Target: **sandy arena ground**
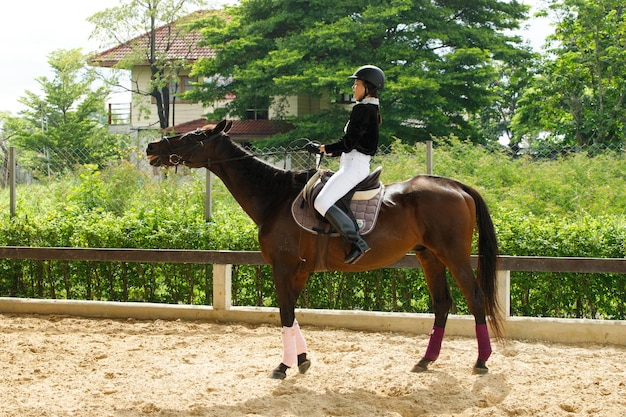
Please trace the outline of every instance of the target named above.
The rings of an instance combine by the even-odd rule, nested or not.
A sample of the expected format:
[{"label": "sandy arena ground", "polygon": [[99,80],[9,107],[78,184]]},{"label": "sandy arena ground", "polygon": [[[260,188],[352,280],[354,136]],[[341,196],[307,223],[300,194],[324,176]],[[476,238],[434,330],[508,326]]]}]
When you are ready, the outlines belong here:
[{"label": "sandy arena ground", "polygon": [[427,373],[419,374],[409,372],[426,348],[427,336],[392,333],[370,333],[301,326],[308,342],[313,365],[305,376],[289,369],[287,379],[280,381],[269,379],[270,371],[280,362],[282,349],[278,327],[192,322],[98,320],[55,316],[22,316],[0,315],[0,416],[22,417],[63,416],[225,416],[348,416],[404,416],[626,416],[626,347],[594,345],[572,345],[511,341],[505,346],[494,345],[489,375],[479,376],[471,373],[476,354],[476,340],[460,337],[445,337],[440,358]]}]

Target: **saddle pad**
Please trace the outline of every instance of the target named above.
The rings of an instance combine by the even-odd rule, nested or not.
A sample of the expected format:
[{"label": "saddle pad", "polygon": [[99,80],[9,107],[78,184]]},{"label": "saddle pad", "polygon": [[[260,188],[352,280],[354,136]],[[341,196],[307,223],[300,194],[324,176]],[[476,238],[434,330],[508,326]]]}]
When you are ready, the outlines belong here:
[{"label": "saddle pad", "polygon": [[[383,185],[372,198],[365,200],[352,200],[350,205],[360,229],[360,234],[365,235],[371,232],[375,225],[383,198],[384,190]],[[315,234],[326,233],[330,226],[327,222],[321,221],[316,213],[311,210],[308,203],[303,199],[303,192],[300,192],[292,205],[292,214],[295,220],[301,227],[310,232]],[[339,236],[337,232],[332,232],[330,236]]]}]

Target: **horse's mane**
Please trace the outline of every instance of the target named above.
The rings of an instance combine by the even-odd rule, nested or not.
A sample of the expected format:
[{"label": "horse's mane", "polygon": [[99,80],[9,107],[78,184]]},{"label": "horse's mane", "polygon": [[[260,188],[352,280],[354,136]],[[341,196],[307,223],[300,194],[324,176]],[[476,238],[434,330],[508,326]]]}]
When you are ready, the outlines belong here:
[{"label": "horse's mane", "polygon": [[227,135],[218,146],[223,147],[226,158],[232,160],[231,164],[237,164],[237,170],[246,176],[252,178],[269,193],[280,191],[293,190],[301,190],[315,170],[298,171],[286,170],[271,165],[233,141]]}]

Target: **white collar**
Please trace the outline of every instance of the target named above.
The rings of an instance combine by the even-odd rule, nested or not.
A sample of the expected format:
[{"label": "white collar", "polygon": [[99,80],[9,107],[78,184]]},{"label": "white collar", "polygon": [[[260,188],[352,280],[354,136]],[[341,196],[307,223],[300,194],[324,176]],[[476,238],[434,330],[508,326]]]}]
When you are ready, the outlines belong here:
[{"label": "white collar", "polygon": [[359,104],[372,104],[379,105],[379,98],[373,97],[365,97],[363,100],[359,101],[356,102]]}]

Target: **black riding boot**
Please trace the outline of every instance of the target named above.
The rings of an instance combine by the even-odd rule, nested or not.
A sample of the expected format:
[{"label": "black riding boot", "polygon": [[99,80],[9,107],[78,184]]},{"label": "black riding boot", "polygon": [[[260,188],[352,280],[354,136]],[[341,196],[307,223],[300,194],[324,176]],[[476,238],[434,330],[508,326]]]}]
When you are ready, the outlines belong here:
[{"label": "black riding boot", "polygon": [[344,239],[350,243],[350,251],[344,259],[345,263],[356,263],[370,248],[366,241],[361,237],[354,221],[343,211],[335,205],[333,205],[327,210],[325,217],[333,227]]}]

